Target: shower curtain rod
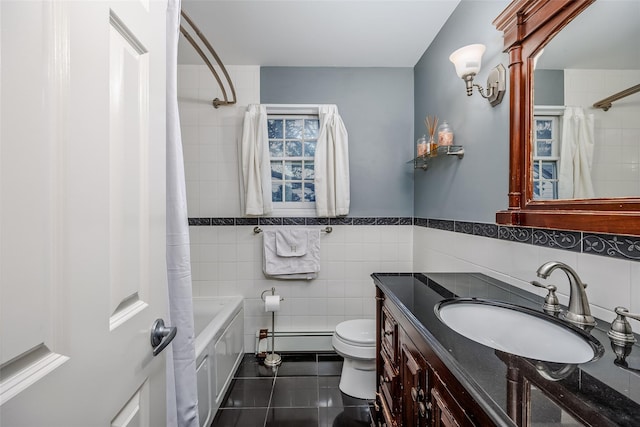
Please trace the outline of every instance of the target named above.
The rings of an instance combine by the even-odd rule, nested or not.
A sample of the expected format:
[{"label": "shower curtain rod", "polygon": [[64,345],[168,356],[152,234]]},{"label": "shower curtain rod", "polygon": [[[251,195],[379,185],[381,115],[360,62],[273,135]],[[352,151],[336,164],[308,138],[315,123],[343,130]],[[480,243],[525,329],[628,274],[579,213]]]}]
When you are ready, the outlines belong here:
[{"label": "shower curtain rod", "polygon": [[616,101],[623,98],[638,92],[640,92],[640,83],[627,89],[610,96],[604,99],[593,104],[593,108],[602,108],[605,112],[609,110],[612,106],[612,102]]},{"label": "shower curtain rod", "polygon": [[237,102],[235,89],[230,77],[223,63],[207,39],[184,11],[181,9],[181,15],[184,19],[195,32],[198,37],[202,42],[213,57],[220,68],[229,86],[232,96],[232,100],[228,100],[227,92],[219,75],[212,64],[209,60],[206,55],[186,28],[181,23],[180,27],[180,31],[194,48],[206,64],[215,78],[218,84],[221,89],[224,100],[216,98],[212,101],[212,105],[216,108],[220,106],[234,105]]}]

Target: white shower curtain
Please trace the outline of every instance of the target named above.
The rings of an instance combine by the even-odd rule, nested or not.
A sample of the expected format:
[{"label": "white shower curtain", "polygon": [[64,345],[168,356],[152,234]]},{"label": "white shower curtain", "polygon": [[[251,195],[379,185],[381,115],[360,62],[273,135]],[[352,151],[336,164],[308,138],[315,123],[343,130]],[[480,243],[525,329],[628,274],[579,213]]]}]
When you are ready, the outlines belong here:
[{"label": "white shower curtain", "polygon": [[270,158],[268,140],[267,112],[265,106],[255,104],[249,106],[245,114],[244,119],[241,149],[242,173],[244,188],[244,210],[246,215],[269,215],[273,209],[272,198]]},{"label": "white shower curtain", "polygon": [[315,155],[315,182],[316,212],[319,217],[334,217],[349,214],[350,198],[349,162],[348,147],[348,135],[344,124],[340,116],[336,105],[320,105],[319,110],[320,126]]},{"label": "white shower curtain", "polygon": [[591,176],[594,146],[594,118],[592,114],[585,114],[582,107],[566,107],[564,112],[559,173],[559,199],[588,198],[594,197],[594,193]]},{"label": "white shower curtain", "polygon": [[170,318],[169,324],[177,327],[178,332],[172,343],[168,348],[167,363],[167,426],[192,427],[199,427],[197,399],[196,369],[190,260],[189,236],[184,167],[177,96],[177,56],[181,5],[179,0],[169,0],[167,12],[166,120],[167,155],[166,162],[166,229],[167,270]]}]

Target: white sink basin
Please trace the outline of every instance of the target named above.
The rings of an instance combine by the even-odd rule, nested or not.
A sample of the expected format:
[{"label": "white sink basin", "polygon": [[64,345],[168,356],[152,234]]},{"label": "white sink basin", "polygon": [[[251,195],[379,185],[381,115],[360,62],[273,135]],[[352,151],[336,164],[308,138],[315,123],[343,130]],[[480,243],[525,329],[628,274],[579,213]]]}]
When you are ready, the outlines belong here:
[{"label": "white sink basin", "polygon": [[520,306],[494,301],[471,298],[454,298],[445,300],[435,306],[436,314],[442,322],[455,331],[472,340],[498,350],[541,361],[570,364],[579,364],[595,360],[602,356],[604,349],[599,341],[586,332],[555,317]]}]

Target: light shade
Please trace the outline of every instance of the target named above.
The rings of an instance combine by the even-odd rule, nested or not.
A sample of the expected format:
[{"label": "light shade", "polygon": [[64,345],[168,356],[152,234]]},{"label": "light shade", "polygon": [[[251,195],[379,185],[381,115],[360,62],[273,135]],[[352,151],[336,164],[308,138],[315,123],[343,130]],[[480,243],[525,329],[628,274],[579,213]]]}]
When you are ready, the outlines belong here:
[{"label": "light shade", "polygon": [[449,58],[451,62],[455,65],[456,72],[459,78],[463,78],[471,74],[475,75],[479,72],[481,65],[481,60],[486,48],[484,44],[472,44],[461,48],[452,53]]}]

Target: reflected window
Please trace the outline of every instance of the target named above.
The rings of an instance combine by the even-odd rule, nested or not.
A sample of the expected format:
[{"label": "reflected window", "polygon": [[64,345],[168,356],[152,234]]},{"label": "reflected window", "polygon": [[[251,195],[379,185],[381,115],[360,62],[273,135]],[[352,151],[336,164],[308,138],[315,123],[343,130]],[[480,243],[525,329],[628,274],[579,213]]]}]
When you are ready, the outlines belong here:
[{"label": "reflected window", "polygon": [[538,114],[534,115],[533,156],[533,196],[534,200],[549,200],[558,199],[558,175],[559,155],[560,119],[562,112],[559,110],[552,113],[547,112],[545,115]]}]

